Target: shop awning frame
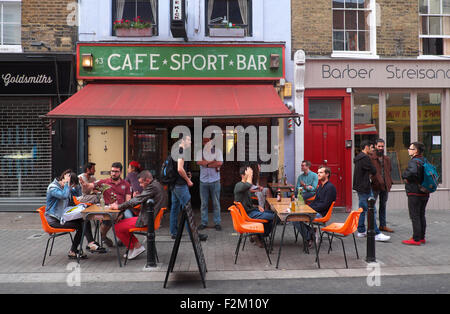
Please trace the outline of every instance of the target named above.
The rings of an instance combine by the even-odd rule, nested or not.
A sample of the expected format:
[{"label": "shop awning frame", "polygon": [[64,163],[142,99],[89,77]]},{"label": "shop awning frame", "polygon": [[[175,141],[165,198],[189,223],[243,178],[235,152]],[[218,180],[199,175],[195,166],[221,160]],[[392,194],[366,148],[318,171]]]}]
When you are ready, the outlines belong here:
[{"label": "shop awning frame", "polygon": [[195,117],[204,118],[219,118],[224,119],[231,118],[278,118],[301,117],[302,115],[291,112],[282,101],[274,87],[270,84],[200,84],[196,81],[196,84],[153,84],[105,83],[90,83],[67,100],[45,115],[46,118],[54,119],[61,118],[106,119],[151,120],[158,119],[191,119]]}]

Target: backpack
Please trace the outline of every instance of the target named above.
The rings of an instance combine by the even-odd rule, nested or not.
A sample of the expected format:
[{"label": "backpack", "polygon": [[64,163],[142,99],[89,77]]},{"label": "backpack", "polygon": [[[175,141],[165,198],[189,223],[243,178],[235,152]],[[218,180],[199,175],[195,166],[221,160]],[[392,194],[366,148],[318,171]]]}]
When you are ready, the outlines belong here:
[{"label": "backpack", "polygon": [[432,193],[436,191],[438,184],[438,180],[439,176],[437,172],[435,167],[430,163],[428,161],[425,157],[422,162],[419,158],[422,163],[424,174],[423,180],[421,184],[419,184],[419,188],[422,192],[427,193]]},{"label": "backpack", "polygon": [[160,176],[160,182],[163,184],[169,185],[173,185],[175,182],[177,178],[177,173],[174,161],[171,155],[169,154],[165,161],[163,163],[161,167]]}]

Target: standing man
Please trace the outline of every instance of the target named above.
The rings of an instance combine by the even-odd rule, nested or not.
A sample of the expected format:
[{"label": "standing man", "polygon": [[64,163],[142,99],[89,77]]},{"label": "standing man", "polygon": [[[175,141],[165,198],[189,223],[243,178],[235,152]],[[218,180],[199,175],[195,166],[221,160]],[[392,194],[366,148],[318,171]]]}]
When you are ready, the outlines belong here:
[{"label": "standing man", "polygon": [[[360,216],[358,224],[358,230],[357,237],[365,237],[367,234],[365,223],[366,214],[368,209],[368,198],[373,196],[370,179],[370,175],[376,175],[376,167],[373,165],[369,156],[370,148],[370,141],[361,141],[361,151],[354,159],[354,164],[353,189],[357,191],[359,200],[359,207],[363,209],[363,211]],[[386,241],[390,240],[390,236],[387,236],[380,232],[377,226],[375,217],[374,226],[376,235],[375,238],[376,241]],[[376,218],[376,211],[375,216]]]},{"label": "standing man", "polygon": [[408,207],[413,229],[413,237],[408,240],[403,240],[402,243],[408,245],[418,245],[425,244],[426,221],[425,214],[425,210],[429,197],[429,193],[426,193],[420,189],[420,185],[424,178],[424,170],[423,165],[424,159],[423,154],[425,147],[423,143],[418,142],[414,142],[409,145],[408,152],[411,159],[408,163],[407,169],[403,172],[402,177],[405,182],[405,188],[408,199]]},{"label": "standing man", "polygon": [[[189,188],[194,185],[191,179],[190,166],[189,162],[185,162],[184,152],[191,147],[191,136],[180,134],[180,142],[178,151],[179,155],[176,160],[175,164],[176,174],[176,179],[173,187],[171,191],[172,192],[171,199],[170,226],[170,231],[172,239],[175,239],[178,231],[178,216],[181,211],[191,199]],[[199,239],[204,242],[207,238],[207,235],[199,234]]]},{"label": "standing man", "polygon": [[[119,205],[131,199],[131,187],[129,183],[123,179],[121,177],[123,167],[120,162],[114,162],[111,167],[110,178],[97,181],[94,183],[87,183],[80,179],[80,184],[85,188],[99,188],[102,184],[106,184],[112,187],[104,191],[103,195],[106,206],[116,202]],[[107,233],[111,227],[111,221],[103,221],[103,222],[100,228],[101,238],[102,242],[106,243],[109,247],[113,247],[113,241],[107,237]]]},{"label": "standing man", "polygon": [[387,232],[393,233],[394,231],[386,226],[386,204],[388,199],[388,195],[393,183],[391,176],[391,161],[389,157],[384,154],[385,142],[382,138],[377,140],[375,147],[375,152],[370,155],[372,163],[375,167],[377,171],[375,175],[372,176],[372,188],[373,194],[376,199],[380,198],[379,203],[379,230]]},{"label": "standing man", "polygon": [[206,138],[203,139],[204,149],[199,151],[196,157],[197,163],[200,167],[200,188],[201,210],[201,223],[198,229],[200,230],[205,229],[208,225],[208,212],[209,198],[211,195],[214,211],[214,221],[216,231],[222,231],[221,225],[220,206],[220,192],[221,188],[220,181],[220,168],[223,164],[223,158],[222,151],[216,148],[212,144],[212,139],[215,137],[213,133],[210,139]]},{"label": "standing man", "polygon": [[295,191],[295,195],[297,195],[300,188],[303,199],[308,199],[315,195],[318,183],[318,175],[310,170],[311,164],[310,160],[304,160],[301,164],[301,169],[303,173],[298,177],[296,186]]}]

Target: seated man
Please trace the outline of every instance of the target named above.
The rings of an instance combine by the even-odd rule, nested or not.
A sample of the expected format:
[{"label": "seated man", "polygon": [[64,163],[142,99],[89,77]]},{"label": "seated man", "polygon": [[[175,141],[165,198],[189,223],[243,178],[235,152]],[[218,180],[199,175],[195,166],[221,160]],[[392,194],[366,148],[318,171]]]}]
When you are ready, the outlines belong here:
[{"label": "seated man", "polygon": [[[336,199],[336,188],[329,180],[331,174],[331,170],[328,167],[322,166],[318,169],[318,174],[319,186],[317,190],[315,199],[309,206],[317,212],[316,218],[322,218],[327,214],[329,209],[331,205]],[[309,247],[311,247],[313,243],[312,236],[313,231],[309,226],[302,222],[293,222],[294,226],[299,230],[303,237],[308,243]]]},{"label": "seated man", "polygon": [[[86,203],[90,203],[94,204],[99,203],[99,198],[96,193],[97,192],[93,187],[89,187],[86,185],[81,185],[81,191],[82,195],[78,197],[77,198],[79,202]],[[96,179],[94,175],[96,170],[95,171],[95,166],[96,164],[92,162],[89,162],[84,165],[83,170],[84,172],[78,176],[79,180],[84,181],[82,182],[92,183],[96,182]]]},{"label": "seated man", "polygon": [[[106,184],[110,186],[110,188],[104,191],[103,195],[106,206],[116,202],[120,204],[131,199],[131,187],[128,182],[121,178],[121,175],[123,167],[120,162],[114,162],[111,167],[111,174],[110,178],[97,181],[94,183],[88,183],[81,179],[80,182],[82,188],[98,189],[103,185],[101,184]],[[100,228],[101,237],[101,241],[105,243],[110,247],[113,247],[113,241],[106,236],[108,232],[112,225],[110,221],[103,221],[103,222]]]},{"label": "seated man", "polygon": [[[153,199],[155,203],[154,208],[154,215],[156,217],[161,208],[167,207],[167,194],[163,187],[152,175],[149,170],[144,170],[139,173],[138,178],[139,184],[143,189],[142,193],[119,205],[116,203],[111,204],[110,208],[123,211],[135,207],[135,206],[143,203],[149,199]],[[128,230],[135,227],[147,227],[148,219],[147,211],[141,209],[138,217],[126,218],[115,224],[115,230],[118,238],[126,245],[129,243],[130,235]],[[131,235],[131,241],[128,259],[133,259],[145,251],[145,249],[134,235]]]},{"label": "seated man", "polygon": [[[267,236],[270,232],[272,227],[272,223],[274,218],[274,213],[270,211],[265,211],[261,206],[255,207],[253,206],[250,193],[250,189],[252,188],[253,169],[249,166],[244,166],[240,168],[239,172],[241,176],[241,181],[236,184],[234,190],[234,197],[235,201],[240,202],[243,206],[247,213],[250,218],[261,219],[265,219],[270,222],[264,224],[264,236]],[[256,243],[260,248],[264,247],[261,239],[256,236],[251,237]]]},{"label": "seated man", "polygon": [[318,183],[318,175],[310,170],[311,162],[307,160],[303,160],[301,164],[301,169],[303,173],[298,177],[296,186],[295,191],[295,195],[298,195],[299,188],[300,189],[303,199],[308,199],[315,195],[316,190]]}]

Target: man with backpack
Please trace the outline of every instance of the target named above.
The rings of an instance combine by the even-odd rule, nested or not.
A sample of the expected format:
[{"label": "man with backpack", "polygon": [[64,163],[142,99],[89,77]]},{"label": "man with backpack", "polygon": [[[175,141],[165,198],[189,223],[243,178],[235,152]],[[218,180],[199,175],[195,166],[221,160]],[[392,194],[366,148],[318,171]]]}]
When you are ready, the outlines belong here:
[{"label": "man with backpack", "polygon": [[[413,237],[408,240],[403,240],[402,243],[406,245],[413,245],[420,246],[421,244],[425,244],[426,220],[425,215],[425,210],[429,197],[430,192],[434,191],[435,187],[430,191],[421,186],[425,176],[424,171],[424,164],[427,162],[423,155],[425,148],[424,144],[419,142],[414,142],[409,145],[408,152],[411,159],[408,163],[407,169],[403,172],[402,177],[405,182],[405,189],[407,194],[409,214],[412,222],[413,233]],[[437,179],[436,177],[435,182],[437,187]]]}]

